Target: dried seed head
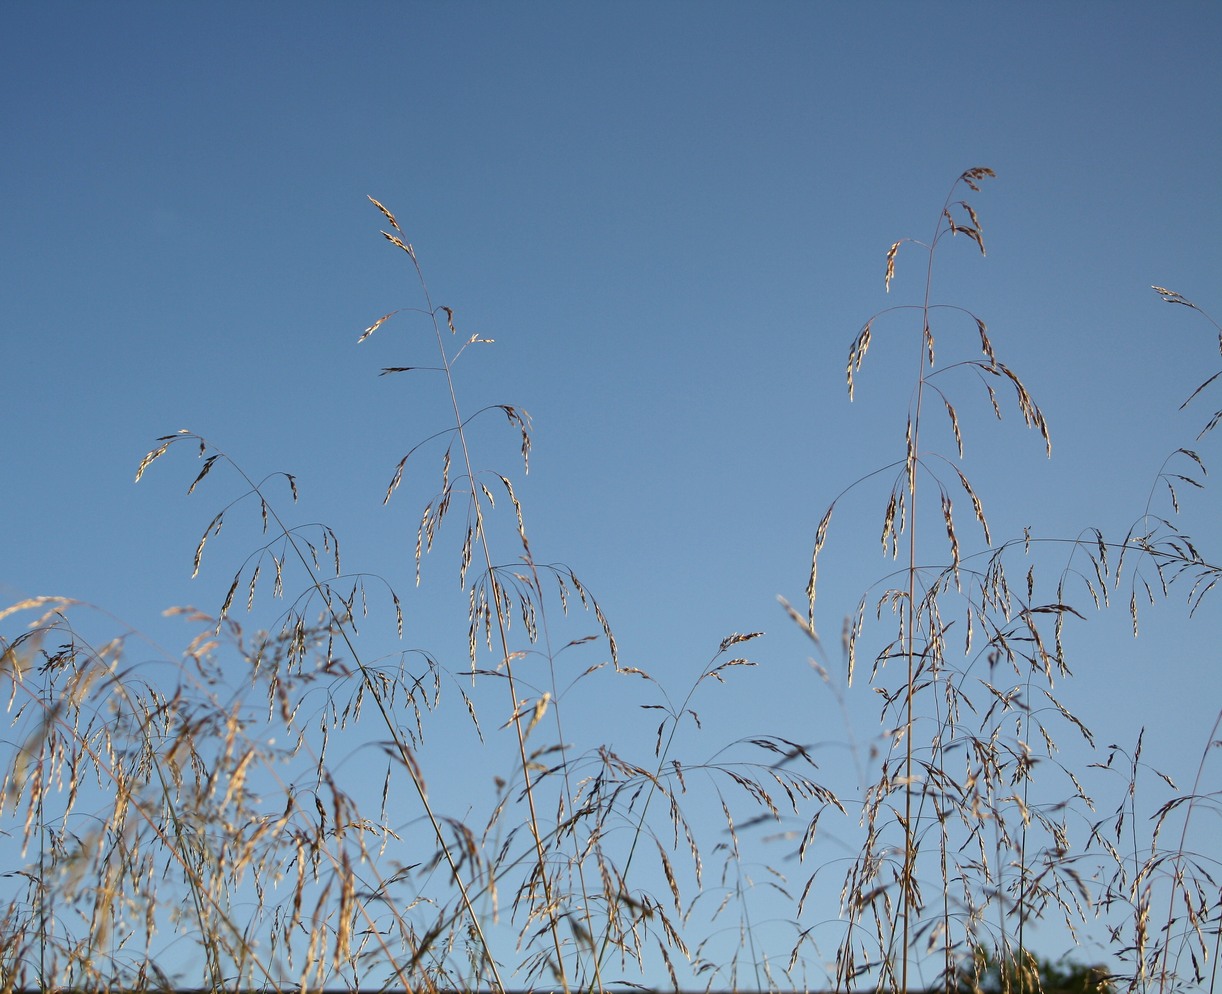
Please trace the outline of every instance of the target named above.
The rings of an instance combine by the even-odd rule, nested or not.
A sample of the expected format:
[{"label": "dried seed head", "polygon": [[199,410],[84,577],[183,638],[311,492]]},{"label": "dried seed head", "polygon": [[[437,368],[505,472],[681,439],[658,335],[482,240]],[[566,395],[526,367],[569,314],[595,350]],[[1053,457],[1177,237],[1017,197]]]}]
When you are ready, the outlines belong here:
[{"label": "dried seed head", "polygon": [[894,275],[896,254],[903,240],[900,240],[892,245],[887,254],[886,263],[885,286],[885,292],[889,292],[889,285]]},{"label": "dried seed head", "polygon": [[402,232],[393,214],[380,202],[371,196],[366,196],[374,206],[384,215],[395,230]]}]

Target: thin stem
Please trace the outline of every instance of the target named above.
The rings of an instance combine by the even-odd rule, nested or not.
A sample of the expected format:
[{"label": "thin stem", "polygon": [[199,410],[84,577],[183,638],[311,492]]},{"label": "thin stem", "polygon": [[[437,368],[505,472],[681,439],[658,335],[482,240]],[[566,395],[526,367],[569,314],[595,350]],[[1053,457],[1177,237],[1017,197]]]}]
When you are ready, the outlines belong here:
[{"label": "thin stem", "polygon": [[927,275],[921,309],[922,327],[915,405],[907,445],[907,465],[910,512],[908,552],[905,652],[907,671],[905,733],[905,802],[904,831],[905,851],[902,878],[901,918],[902,922],[902,948],[901,987],[905,993],[909,987],[909,952],[915,869],[915,830],[912,824],[913,808],[913,746],[915,679],[917,666],[915,641],[917,569],[916,523],[918,519],[918,488],[916,484],[922,407],[925,384],[929,334],[929,317],[934,255],[944,215],[940,215],[927,255]]},{"label": "thin stem", "polygon": [[[554,720],[558,740],[563,750],[566,737],[564,733],[561,714],[559,685],[556,678],[555,661],[556,656],[551,638],[547,612],[543,610],[543,589],[537,568],[532,558],[528,563],[535,593],[538,597],[540,613],[540,628],[548,661],[552,695]],[[570,833],[572,837],[577,878],[582,900],[582,907],[588,933],[592,943],[595,932],[589,892],[584,873],[584,861],[581,857],[580,846],[576,833]],[[603,990],[600,959],[596,957],[592,966],[592,989],[602,994]],[[566,801],[574,796],[568,762],[563,762],[561,771]]]},{"label": "thin stem", "polygon": [[535,848],[539,875],[544,897],[544,907],[556,956],[556,967],[561,987],[567,994],[569,987],[559,932],[559,919],[546,863],[546,853],[543,842],[526,748],[526,737],[508,641],[507,629],[495,574],[493,560],[484,527],[482,505],[452,371],[452,360],[445,347],[444,338],[424,275],[414,253],[410,253],[432,321],[456,424],[456,430],[462,452],[476,518],[476,530],[493,592],[499,644],[511,700],[511,713],[517,741],[518,754],[529,815],[529,826]]},{"label": "thin stem", "polygon": [[[1222,725],[1222,711],[1220,711],[1207,739],[1208,744],[1202,754],[1182,823],[1180,840],[1176,856],[1173,862],[1176,870],[1172,875],[1172,884],[1168,900],[1167,923],[1173,922],[1175,915],[1174,908],[1177,886],[1187,886],[1176,883],[1180,878],[1179,871],[1187,845],[1187,833],[1196,800],[1200,795],[1200,788],[1206,762],[1211,747],[1216,743],[1219,729]],[[1170,938],[1170,928],[1164,932],[1164,940],[1162,954],[1162,962],[1159,972],[1159,989],[1165,991],[1169,976],[1168,965]]]},{"label": "thin stem", "polygon": [[[44,990],[48,989],[46,965],[46,952],[47,934],[45,845],[46,830],[44,816],[43,784],[40,783],[37,807],[37,821],[39,832],[39,878],[37,884],[39,915],[39,934],[40,987]],[[49,667],[44,667],[42,685],[40,690],[43,713],[49,715],[50,709],[47,692],[47,683],[49,676]],[[41,770],[45,761],[46,735],[40,739],[40,753],[39,766]]]}]

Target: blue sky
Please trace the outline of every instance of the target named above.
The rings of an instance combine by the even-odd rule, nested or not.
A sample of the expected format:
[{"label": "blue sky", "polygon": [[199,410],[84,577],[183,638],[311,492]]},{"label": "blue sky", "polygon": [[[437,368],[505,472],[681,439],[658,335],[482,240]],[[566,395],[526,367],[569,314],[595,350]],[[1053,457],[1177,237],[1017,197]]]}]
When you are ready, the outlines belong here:
[{"label": "blue sky", "polygon": [[[853,481],[900,456],[915,347],[879,326],[853,405],[843,388],[846,350],[864,321],[881,307],[920,299],[925,261],[906,246],[888,296],[883,291],[884,253],[899,237],[928,238],[953,178],[979,164],[999,174],[971,199],[984,225],[987,259],[960,238],[941,254],[934,295],[984,317],[1000,356],[1022,376],[1051,422],[1053,459],[1012,412],[997,426],[980,396],[962,399],[967,461],[997,539],[1032,533],[1069,539],[1093,525],[1118,538],[1143,511],[1165,456],[1191,441],[1213,407],[1176,408],[1219,363],[1213,329],[1189,311],[1164,305],[1148,286],[1167,285],[1218,314],[1221,9],[1215,4],[615,4],[10,4],[0,13],[4,218],[0,238],[0,309],[6,377],[0,585],[5,600],[59,593],[96,604],[167,647],[186,640],[161,609],[186,602],[215,608],[248,548],[237,528],[216,540],[194,582],[190,560],[201,529],[233,492],[225,479],[183,497],[196,468],[180,455],[132,487],[135,466],[157,437],[186,427],[207,437],[256,477],[283,470],[298,477],[300,521],[324,520],[342,536],[348,566],[383,576],[405,595],[409,638],[463,664],[464,610],[451,549],[426,562],[422,591],[413,592],[415,526],[438,462],[427,455],[387,508],[380,501],[396,461],[448,416],[435,382],[376,373],[429,358],[421,326],[398,318],[358,347],[359,332],[384,312],[420,302],[404,257],[381,239],[372,194],[394,211],[417,252],[435,300],[453,307],[460,331],[495,339],[459,364],[464,405],[516,404],[535,418],[531,475],[521,480],[514,437],[491,420],[481,437],[487,464],[516,477],[537,558],[568,563],[603,603],[624,655],[680,696],[729,632],[767,630],[752,655],[762,666],[705,707],[730,738],[767,727],[802,741],[843,738],[777,595],[801,602],[815,528],[826,506]],[[1063,690],[1103,741],[1132,742],[1143,724],[1150,761],[1191,780],[1220,703],[1217,611],[1210,602],[1190,623],[1177,592],[1167,608],[1145,612],[1138,642],[1122,609],[1071,626],[1073,679]],[[887,488],[876,485],[836,519],[821,572],[819,627],[833,634],[864,590],[894,567],[876,553]],[[593,714],[610,739],[634,735],[637,688],[610,691]],[[1207,550],[1217,541],[1217,490],[1188,494],[1184,522]],[[849,702],[868,730],[876,704],[864,687]],[[1200,448],[1214,466],[1216,438]]]}]

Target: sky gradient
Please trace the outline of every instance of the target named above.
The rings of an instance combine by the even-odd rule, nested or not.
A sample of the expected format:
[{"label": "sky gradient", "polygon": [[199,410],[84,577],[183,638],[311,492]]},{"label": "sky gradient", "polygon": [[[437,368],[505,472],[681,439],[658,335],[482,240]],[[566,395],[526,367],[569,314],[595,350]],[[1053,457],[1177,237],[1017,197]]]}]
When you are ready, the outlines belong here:
[{"label": "sky gradient", "polygon": [[[194,581],[191,554],[208,519],[236,493],[232,477],[183,496],[198,467],[180,453],[133,487],[134,468],[158,437],[187,427],[228,453],[253,477],[293,472],[302,496],[297,520],[327,522],[342,538],[347,566],[385,577],[404,597],[408,639],[465,666],[465,606],[450,545],[425,561],[422,587],[414,589],[415,525],[440,476],[440,452],[425,452],[387,507],[384,490],[401,455],[448,423],[447,399],[434,379],[377,375],[382,367],[427,363],[425,326],[402,314],[358,347],[360,332],[385,312],[421,304],[406,258],[383,240],[371,194],[393,211],[414,246],[435,302],[453,307],[458,331],[496,340],[467,352],[457,370],[464,408],[512,403],[535,419],[530,476],[522,477],[514,434],[492,418],[478,429],[485,464],[514,478],[537,559],[568,564],[603,604],[626,664],[646,669],[678,699],[730,632],[767,631],[751,653],[761,666],[701,709],[728,740],[765,728],[804,742],[844,742],[840,715],[806,662],[811,650],[776,598],[801,604],[816,527],[827,506],[854,482],[901,457],[917,347],[900,314],[879,323],[852,405],[843,379],[849,343],[876,310],[921,299],[926,263],[916,246],[902,246],[889,294],[883,291],[884,255],[898,238],[928,239],[954,178],[973,165],[998,172],[971,201],[980,215],[988,257],[960,238],[939,250],[933,297],[975,312],[1049,417],[1053,458],[1012,408],[996,423],[981,392],[961,395],[966,461],[997,541],[1032,535],[1071,540],[1093,526],[1118,539],[1152,505],[1169,513],[1155,482],[1168,454],[1193,442],[1217,395],[1177,407],[1219,364],[1215,330],[1195,313],[1163,304],[1149,285],[1167,286],[1219,314],[1222,8],[1213,3],[1129,4],[281,4],[7,4],[0,12],[0,182],[8,206],[0,233],[0,310],[5,376],[1,600],[57,593],[95,604],[172,652],[190,636],[161,610],[176,603],[216,609],[256,532],[235,524],[212,544]],[[1105,743],[1133,743],[1144,725],[1149,762],[1191,782],[1222,700],[1215,601],[1189,621],[1181,591],[1144,613],[1136,642],[1123,604],[1096,615],[1078,590],[1065,697]],[[878,554],[887,483],[855,489],[827,540],[817,620],[836,666],[841,621],[895,565]],[[652,735],[634,686],[596,701],[599,730],[613,740]],[[1181,493],[1185,525],[1208,556],[1218,540],[1218,490]],[[972,353],[974,325],[948,322],[939,347]],[[855,686],[846,709],[871,735],[875,698]],[[443,804],[491,787],[486,764],[471,785],[435,786]],[[482,762],[467,739],[441,737],[432,748]],[[1045,567],[1054,577],[1068,555],[1049,545]],[[1207,435],[1199,451],[1212,470],[1219,439]]]}]

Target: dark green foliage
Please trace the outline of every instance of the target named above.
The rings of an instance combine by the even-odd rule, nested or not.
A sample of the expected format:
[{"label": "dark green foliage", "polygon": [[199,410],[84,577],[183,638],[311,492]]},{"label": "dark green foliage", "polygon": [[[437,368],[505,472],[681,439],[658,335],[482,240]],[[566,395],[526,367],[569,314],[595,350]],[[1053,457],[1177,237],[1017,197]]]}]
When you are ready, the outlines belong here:
[{"label": "dark green foliage", "polygon": [[[954,990],[960,994],[1113,994],[1116,988],[1109,979],[1105,968],[1087,966],[1070,961],[1053,961],[1033,956],[1022,966],[1012,960],[1004,968],[981,948],[972,962],[962,970]],[[943,989],[934,987],[929,994]]]}]

